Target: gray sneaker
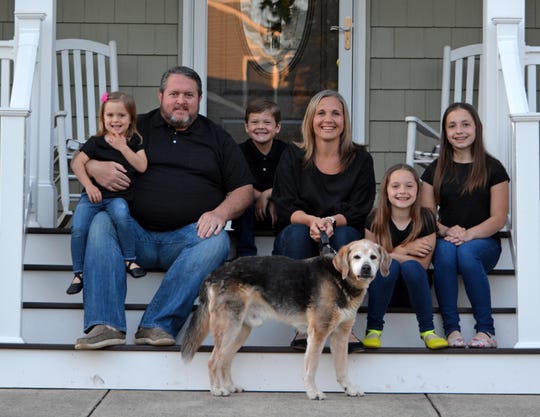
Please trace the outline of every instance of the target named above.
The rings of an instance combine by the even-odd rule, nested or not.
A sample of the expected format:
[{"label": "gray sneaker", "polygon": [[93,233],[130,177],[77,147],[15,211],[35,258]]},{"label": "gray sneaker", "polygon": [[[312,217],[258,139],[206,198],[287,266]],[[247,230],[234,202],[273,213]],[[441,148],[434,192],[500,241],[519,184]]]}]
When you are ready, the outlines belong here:
[{"label": "gray sneaker", "polygon": [[176,344],[176,340],[169,334],[160,328],[139,328],[135,335],[135,344],[147,344],[155,346],[171,346]]},{"label": "gray sneaker", "polygon": [[105,325],[97,325],[85,336],[76,340],[75,349],[80,350],[93,350],[115,345],[122,345],[126,343],[125,333]]}]

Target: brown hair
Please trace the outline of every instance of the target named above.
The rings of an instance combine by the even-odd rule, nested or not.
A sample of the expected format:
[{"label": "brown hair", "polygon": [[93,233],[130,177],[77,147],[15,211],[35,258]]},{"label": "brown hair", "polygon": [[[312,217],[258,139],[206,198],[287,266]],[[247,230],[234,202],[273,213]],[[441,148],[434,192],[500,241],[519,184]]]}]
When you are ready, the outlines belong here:
[{"label": "brown hair", "polygon": [[139,137],[142,143],[143,139],[136,127],[137,115],[135,102],[132,96],[123,92],[118,91],[114,92],[103,94],[101,107],[99,113],[99,129],[96,136],[104,136],[107,134],[107,130],[105,126],[104,119],[105,106],[107,102],[114,101],[122,102],[126,110],[130,116],[131,122],[126,133],[126,138],[128,142],[136,135]]},{"label": "brown hair", "polygon": [[339,148],[341,167],[341,171],[344,171],[351,163],[355,156],[355,151],[358,146],[352,142],[352,129],[348,107],[344,98],[337,91],[331,90],[323,90],[313,96],[310,101],[307,107],[302,124],[302,142],[297,145],[305,151],[304,164],[305,168],[314,166],[315,140],[315,136],[313,126],[313,121],[315,117],[316,108],[322,99],[329,97],[333,97],[337,98],[343,107],[344,123],[344,128],[340,138],[340,144]]},{"label": "brown hair", "polygon": [[373,220],[371,226],[371,230],[377,240],[377,243],[384,247],[388,251],[392,251],[393,247],[390,229],[391,216],[392,212],[387,190],[390,180],[391,175],[396,171],[403,170],[411,173],[417,186],[417,196],[416,200],[410,208],[410,214],[412,229],[410,233],[402,243],[405,244],[417,239],[423,228],[422,208],[419,196],[421,184],[418,174],[414,168],[406,164],[396,164],[389,168],[385,173],[381,181],[378,206],[375,210]]},{"label": "brown hair", "polygon": [[246,107],[244,120],[247,124],[249,117],[249,115],[255,113],[255,114],[262,113],[268,110],[272,115],[277,125],[281,120],[281,114],[279,106],[273,101],[269,99],[263,98],[257,98],[250,101]]},{"label": "brown hair", "polygon": [[451,112],[458,109],[462,109],[468,112],[472,118],[475,125],[475,139],[472,145],[471,152],[473,160],[472,169],[467,179],[462,194],[471,194],[473,191],[486,185],[488,180],[488,176],[486,166],[487,153],[483,143],[483,127],[477,111],[471,104],[458,102],[450,105],[443,114],[441,125],[441,144],[440,153],[434,173],[433,183],[435,199],[438,204],[440,201],[440,190],[444,177],[451,181],[456,179],[457,174],[453,160],[453,148],[449,142],[446,131],[446,120]]}]

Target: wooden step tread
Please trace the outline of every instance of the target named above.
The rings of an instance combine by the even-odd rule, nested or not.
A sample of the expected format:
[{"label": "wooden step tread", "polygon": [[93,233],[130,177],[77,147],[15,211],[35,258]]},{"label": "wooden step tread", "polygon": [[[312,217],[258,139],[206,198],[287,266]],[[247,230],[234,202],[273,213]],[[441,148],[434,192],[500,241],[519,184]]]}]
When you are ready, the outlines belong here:
[{"label": "wooden step tread", "polygon": [[[361,354],[454,354],[460,355],[489,354],[495,355],[506,354],[540,354],[540,348],[520,349],[508,348],[486,349],[450,349],[430,350],[425,348],[407,347],[384,347],[377,349],[366,349],[362,352],[350,354],[352,355]],[[54,344],[24,343],[20,344],[14,343],[0,343],[0,350],[11,349],[42,350],[75,350],[73,344]],[[127,344],[108,347],[99,350],[118,351],[164,352],[180,352],[181,345],[159,347],[146,345]],[[304,353],[287,346],[247,346],[240,349],[238,353],[281,353],[286,354],[291,353],[302,354]],[[212,352],[213,346],[206,345],[200,347],[198,352]],[[330,353],[329,348],[325,347],[322,353]]]},{"label": "wooden step tread", "polygon": [[[78,310],[83,309],[83,303],[43,302],[23,302],[23,309],[60,309],[69,310],[76,309]],[[411,314],[415,312],[411,309],[413,308],[401,307],[389,307],[387,310],[387,314]],[[492,308],[492,314],[516,314],[516,309],[512,307],[500,307],[498,308]],[[125,310],[132,311],[145,310],[148,304],[135,304],[129,303],[125,305]],[[462,307],[457,309],[460,314],[472,314],[472,308],[468,307]],[[360,313],[367,313],[367,307],[362,306],[358,311]],[[437,307],[433,307],[433,313],[438,314],[441,310]],[[196,306],[192,308],[195,310]]]},{"label": "wooden step tread", "polygon": [[[36,264],[24,264],[24,271],[72,271],[72,265],[58,265]],[[494,269],[488,273],[488,275],[507,276],[511,276],[515,274],[515,269]],[[147,272],[155,272],[162,273],[166,271],[162,269],[147,269]],[[434,272],[431,268],[427,271],[430,275]]]}]

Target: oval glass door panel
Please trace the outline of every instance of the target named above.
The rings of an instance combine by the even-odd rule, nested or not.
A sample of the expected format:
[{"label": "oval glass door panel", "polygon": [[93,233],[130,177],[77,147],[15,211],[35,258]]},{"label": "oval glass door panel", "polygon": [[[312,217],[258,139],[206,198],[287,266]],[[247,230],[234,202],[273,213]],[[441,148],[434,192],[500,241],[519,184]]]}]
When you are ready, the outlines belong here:
[{"label": "oval glass door panel", "polygon": [[339,0],[318,1],[308,0],[261,0],[215,1],[209,0],[208,6],[207,116],[224,126],[239,143],[247,139],[243,125],[245,108],[250,99],[264,97],[274,100],[280,106],[282,117],[282,129],[278,138],[288,141],[299,140],[301,122],[308,102],[312,95],[323,89],[338,89],[338,48],[339,32],[330,30],[331,26],[338,24],[339,16]]}]

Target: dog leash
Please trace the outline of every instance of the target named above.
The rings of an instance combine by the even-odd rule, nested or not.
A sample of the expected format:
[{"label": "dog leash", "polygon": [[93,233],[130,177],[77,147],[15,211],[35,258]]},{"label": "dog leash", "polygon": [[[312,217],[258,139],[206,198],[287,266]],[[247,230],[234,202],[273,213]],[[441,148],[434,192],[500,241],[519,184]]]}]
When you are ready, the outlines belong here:
[{"label": "dog leash", "polygon": [[332,247],[330,243],[329,237],[325,231],[321,231],[320,234],[320,238],[319,247],[320,255],[327,255],[329,254],[334,255],[337,253]]}]

